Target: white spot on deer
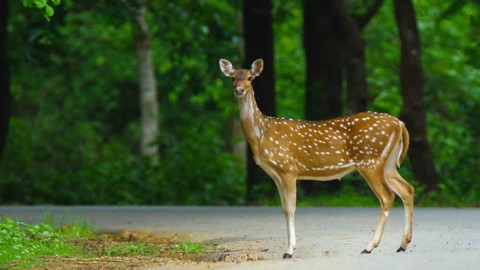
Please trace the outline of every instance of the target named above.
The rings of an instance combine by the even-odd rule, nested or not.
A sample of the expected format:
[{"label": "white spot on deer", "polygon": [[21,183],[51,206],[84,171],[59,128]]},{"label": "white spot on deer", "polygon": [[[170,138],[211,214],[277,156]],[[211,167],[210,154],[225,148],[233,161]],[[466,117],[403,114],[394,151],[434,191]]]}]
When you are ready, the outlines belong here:
[{"label": "white spot on deer", "polygon": [[261,132],[259,128],[257,127],[254,128],[255,136],[258,138],[262,137],[261,136]]}]

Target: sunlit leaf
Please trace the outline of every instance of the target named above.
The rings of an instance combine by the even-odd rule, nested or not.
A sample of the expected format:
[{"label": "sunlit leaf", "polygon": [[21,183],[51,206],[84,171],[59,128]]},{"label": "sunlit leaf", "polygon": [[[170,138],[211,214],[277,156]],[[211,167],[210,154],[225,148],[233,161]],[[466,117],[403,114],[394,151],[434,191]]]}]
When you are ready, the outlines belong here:
[{"label": "sunlit leaf", "polygon": [[51,17],[54,15],[54,10],[51,6],[47,5],[45,7],[46,16]]},{"label": "sunlit leaf", "polygon": [[34,3],[37,8],[40,9],[44,8],[46,5],[46,0],[35,0]]}]

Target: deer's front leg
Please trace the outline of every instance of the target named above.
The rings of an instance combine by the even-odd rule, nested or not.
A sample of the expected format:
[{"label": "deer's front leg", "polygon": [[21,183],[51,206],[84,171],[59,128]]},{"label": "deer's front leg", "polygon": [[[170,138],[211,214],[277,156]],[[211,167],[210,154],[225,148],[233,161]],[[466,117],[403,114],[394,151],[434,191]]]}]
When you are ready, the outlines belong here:
[{"label": "deer's front leg", "polygon": [[288,239],[288,246],[287,250],[283,256],[283,258],[292,258],[293,252],[296,246],[295,223],[296,197],[296,177],[283,177],[279,182],[275,181],[281,198],[282,205],[284,212],[286,220]]}]

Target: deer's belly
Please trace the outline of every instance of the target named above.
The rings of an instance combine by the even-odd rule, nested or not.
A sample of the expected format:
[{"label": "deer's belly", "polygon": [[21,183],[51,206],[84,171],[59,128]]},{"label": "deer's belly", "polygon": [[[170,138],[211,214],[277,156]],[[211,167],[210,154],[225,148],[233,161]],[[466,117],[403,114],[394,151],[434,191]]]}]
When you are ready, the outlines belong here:
[{"label": "deer's belly", "polygon": [[310,164],[306,165],[301,163],[289,160],[279,161],[264,158],[261,156],[255,158],[258,165],[268,174],[275,179],[280,179],[282,174],[292,174],[297,175],[297,180],[312,180],[325,181],[339,179],[355,170],[355,164],[338,164],[333,165],[319,164],[314,165]]},{"label": "deer's belly", "polygon": [[355,167],[351,166],[350,167],[340,168],[330,168],[332,169],[326,168],[322,170],[316,170],[318,171],[312,170],[304,171],[299,173],[297,179],[300,180],[308,180],[327,181],[332,180],[339,179],[355,170]]}]

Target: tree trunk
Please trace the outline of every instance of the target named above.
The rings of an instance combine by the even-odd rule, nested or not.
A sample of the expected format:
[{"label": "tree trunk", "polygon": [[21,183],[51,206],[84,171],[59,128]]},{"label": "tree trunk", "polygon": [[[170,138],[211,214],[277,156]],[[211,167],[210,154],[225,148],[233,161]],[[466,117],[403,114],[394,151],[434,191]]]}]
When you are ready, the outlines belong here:
[{"label": "tree trunk", "polygon": [[138,10],[134,17],[136,25],[134,33],[135,48],[137,57],[138,65],[140,96],[141,124],[141,154],[152,158],[154,163],[158,162],[159,156],[158,144],[156,142],[159,131],[158,116],[159,113],[155,74],[154,73],[154,67],[151,52],[151,42],[149,26],[146,20],[146,9],[145,0],[137,0]]},{"label": "tree trunk", "polygon": [[342,38],[345,50],[345,61],[347,84],[347,90],[348,110],[349,114],[366,111],[367,105],[367,88],[368,90],[367,78],[365,66],[365,42],[355,21],[349,14],[345,2],[342,0],[340,1],[336,1],[334,7],[339,15],[339,21],[341,30],[340,33],[343,33]]},{"label": "tree trunk", "polygon": [[[305,105],[305,118],[308,120],[321,120],[340,116],[342,111],[342,69],[343,71],[342,58],[343,53],[338,26],[338,15],[334,7],[336,1],[330,1],[304,0],[303,5],[304,15],[303,36],[306,59],[306,82]],[[310,181],[306,181],[301,183],[302,188],[309,194],[314,193],[324,186],[329,192],[338,191],[341,187],[341,182],[337,181],[333,181],[322,183]]]},{"label": "tree trunk", "polygon": [[[242,164],[242,168],[248,169],[247,166],[247,152],[248,154],[247,148],[248,146],[242,131],[240,118],[239,118],[237,113],[232,113],[229,117],[228,122],[227,147],[227,151],[241,160]],[[236,28],[240,36],[244,37],[243,22],[243,17],[242,10],[238,9],[236,12],[235,22]],[[244,59],[245,55],[245,51],[243,39],[238,43],[237,47],[240,59]]]},{"label": "tree trunk", "polygon": [[409,155],[415,177],[425,186],[427,190],[438,190],[439,179],[434,164],[433,159],[427,137],[427,128],[423,86],[424,82],[423,71],[421,63],[421,48],[420,41],[413,4],[411,0],[394,0],[394,10],[401,43],[401,52],[400,75],[401,91],[403,98],[403,105],[400,117],[405,123],[409,130],[411,139],[410,142]]},{"label": "tree trunk", "polygon": [[[367,110],[367,84],[365,64],[365,43],[358,26],[354,19],[350,16],[345,0],[327,0],[323,1],[309,0],[304,0],[303,4],[304,16],[304,46],[306,58],[306,85],[305,116],[307,120],[313,120],[326,119],[339,116],[342,112],[342,82],[344,70],[346,73],[347,97],[349,114]],[[374,15],[382,1],[375,1],[362,18],[363,27]],[[320,186],[313,182],[306,182],[301,185],[308,193],[312,193]],[[327,188],[330,192],[340,189],[340,182],[328,182]]]},{"label": "tree trunk", "polygon": [[229,118],[228,123],[228,138],[227,151],[241,160],[243,165],[246,165],[247,149],[248,146],[245,139],[241,128],[241,124],[238,115],[236,115]]},{"label": "tree trunk", "polygon": [[341,20],[346,33],[345,42],[347,46],[347,57],[346,61],[347,77],[347,94],[349,113],[351,114],[363,111],[366,111],[368,99],[368,87],[366,70],[365,65],[365,41],[360,33],[364,28],[376,14],[383,3],[384,0],[375,0],[368,8],[364,14],[356,20],[350,16],[346,7],[343,1],[339,1]]},{"label": "tree trunk", "polygon": [[[271,116],[275,116],[276,112],[274,82],[274,56],[272,20],[272,7],[271,0],[244,0],[242,9],[243,11],[243,16],[245,52],[245,57],[244,68],[250,67],[253,61],[259,58],[264,60],[265,66],[261,76],[257,77],[253,83],[254,85],[256,99],[259,109],[265,114]],[[248,146],[247,179],[247,203],[253,203],[257,199],[254,192],[256,186],[263,181],[270,181],[273,186],[273,181],[265,179],[269,178],[254,161],[251,149]]]},{"label": "tree trunk", "polygon": [[314,120],[327,119],[341,115],[342,79],[342,51],[337,29],[336,15],[332,9],[331,1],[304,0],[303,4],[304,16],[303,34],[305,55],[306,55],[306,84],[305,107],[305,118],[308,120]]},{"label": "tree trunk", "polygon": [[9,1],[3,1],[0,5],[0,161],[1,161],[6,143],[7,136],[8,132],[10,113],[10,82],[9,65],[7,55],[7,39],[8,5]]}]

